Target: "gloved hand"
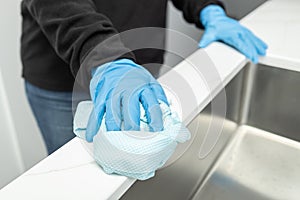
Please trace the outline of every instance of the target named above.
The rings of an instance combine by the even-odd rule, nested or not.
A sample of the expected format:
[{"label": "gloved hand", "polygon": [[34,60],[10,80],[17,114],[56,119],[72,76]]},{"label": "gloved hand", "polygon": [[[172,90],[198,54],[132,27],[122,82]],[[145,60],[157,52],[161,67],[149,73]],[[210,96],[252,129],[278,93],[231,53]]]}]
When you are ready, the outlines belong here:
[{"label": "gloved hand", "polygon": [[151,131],[159,131],[163,130],[162,112],[161,111],[158,100],[165,102],[168,105],[167,99],[163,90],[159,83],[155,79],[146,69],[139,65],[128,59],[120,59],[100,66],[94,70],[90,85],[90,92],[92,100],[94,104],[94,108],[89,118],[86,134],[86,138],[88,142],[92,142],[100,127],[103,118],[105,118],[105,124],[108,131],[131,130],[140,130],[140,102],[145,110],[146,117]]},{"label": "gloved hand", "polygon": [[205,31],[199,44],[199,47],[203,48],[207,46],[211,43],[215,41],[222,41],[227,44],[235,48],[242,53],[253,62],[256,63],[258,62],[258,56],[264,56],[266,53],[267,46],[262,40],[257,37],[249,30],[243,26],[237,21],[231,18],[227,17],[224,10],[220,6],[216,5],[210,5],[201,10],[200,16],[201,22],[205,28]]}]

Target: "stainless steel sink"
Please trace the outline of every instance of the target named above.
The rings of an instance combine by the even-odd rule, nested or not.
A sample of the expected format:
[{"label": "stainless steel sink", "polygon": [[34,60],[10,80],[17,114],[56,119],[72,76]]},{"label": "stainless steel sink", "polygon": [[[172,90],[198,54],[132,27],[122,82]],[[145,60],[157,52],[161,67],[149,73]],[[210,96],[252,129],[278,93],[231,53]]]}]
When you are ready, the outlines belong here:
[{"label": "stainless steel sink", "polygon": [[148,199],[179,200],[190,199],[213,200],[272,200],[300,200],[300,194],[300,93],[300,73],[262,65],[252,66],[248,65],[226,86],[227,108],[226,120],[219,139],[212,151],[205,158],[199,157],[199,150],[209,126],[211,118],[211,105],[208,106],[187,126],[195,137],[191,146],[175,163],[165,168],[158,170],[155,177],[146,181],[138,181],[123,195],[122,199]]}]

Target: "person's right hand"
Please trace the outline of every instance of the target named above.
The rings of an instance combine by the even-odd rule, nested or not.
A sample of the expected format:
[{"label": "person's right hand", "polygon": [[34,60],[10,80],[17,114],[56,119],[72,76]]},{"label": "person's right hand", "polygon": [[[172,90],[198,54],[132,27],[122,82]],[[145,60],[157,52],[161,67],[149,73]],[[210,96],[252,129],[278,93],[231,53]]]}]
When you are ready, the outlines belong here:
[{"label": "person's right hand", "polygon": [[108,131],[131,130],[140,130],[140,102],[145,110],[147,121],[151,131],[159,131],[163,130],[162,112],[161,111],[158,100],[165,102],[168,105],[167,99],[161,86],[149,72],[143,67],[128,59],[120,59],[97,67],[94,72],[90,84],[90,92],[92,100],[94,104],[94,108],[89,118],[86,134],[86,139],[88,142],[92,142],[100,127],[103,117],[105,118],[105,124]]}]

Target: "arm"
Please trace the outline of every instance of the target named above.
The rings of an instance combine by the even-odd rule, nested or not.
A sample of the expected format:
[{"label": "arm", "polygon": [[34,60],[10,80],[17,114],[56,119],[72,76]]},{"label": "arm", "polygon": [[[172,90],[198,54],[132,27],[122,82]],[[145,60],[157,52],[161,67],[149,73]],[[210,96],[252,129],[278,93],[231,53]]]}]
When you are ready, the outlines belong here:
[{"label": "arm", "polygon": [[74,76],[78,73],[76,81],[86,86],[90,85],[90,92],[94,105],[94,109],[89,119],[87,130],[87,139],[90,143],[98,131],[105,113],[106,113],[105,123],[107,130],[120,130],[123,122],[125,130],[139,130],[140,114],[140,102],[144,107],[151,130],[158,131],[163,129],[162,116],[158,100],[167,101],[162,88],[147,70],[128,59],[117,59],[120,58],[129,58],[133,59],[133,55],[121,42],[117,32],[108,18],[103,15],[96,12],[95,6],[91,0],[25,0],[26,6],[39,25],[58,55],[66,62],[70,64],[72,72]]},{"label": "arm", "polygon": [[[88,81],[91,77],[90,72],[91,68],[98,66],[102,64],[116,59],[121,56],[129,58],[133,58],[133,56],[128,49],[124,47],[118,36],[116,36],[111,39],[109,44],[103,45],[97,49],[97,45],[118,33],[108,18],[105,16],[96,12],[95,6],[92,0],[24,0],[24,3],[33,17],[37,22],[45,35],[56,52],[64,61],[70,65],[73,75],[76,76],[80,66],[84,67]],[[89,56],[89,61],[85,61],[86,64],[83,63],[86,57],[92,51],[96,51],[98,55]]]}]

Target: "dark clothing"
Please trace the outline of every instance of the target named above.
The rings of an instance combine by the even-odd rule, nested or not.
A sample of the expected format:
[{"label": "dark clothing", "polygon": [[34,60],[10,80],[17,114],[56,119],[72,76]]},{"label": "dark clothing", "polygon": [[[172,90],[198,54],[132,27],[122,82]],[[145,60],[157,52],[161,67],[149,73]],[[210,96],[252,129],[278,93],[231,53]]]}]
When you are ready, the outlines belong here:
[{"label": "dark clothing", "polygon": [[[116,36],[117,33],[135,28],[146,27],[160,27],[164,28],[166,25],[166,14],[167,0],[93,0],[23,0],[21,6],[23,21],[22,27],[21,50],[21,55],[23,66],[23,76],[26,80],[35,85],[44,89],[59,91],[71,91],[73,88],[74,80],[80,68],[83,72],[82,76],[86,76],[87,80],[83,81],[85,85],[90,78],[90,74],[91,68],[98,66],[106,62],[122,57],[133,59],[139,64],[154,63],[162,63],[164,51],[151,48],[136,51],[132,51],[128,44],[124,43],[122,38]],[[190,23],[194,23],[201,28],[199,17],[200,10],[210,4],[216,4],[223,6],[222,2],[215,0],[173,0],[174,5],[179,9],[183,11],[184,18]],[[146,40],[151,42],[157,40],[164,46],[164,32],[159,37],[152,35],[147,36]],[[101,43],[110,37],[109,42]]]}]

